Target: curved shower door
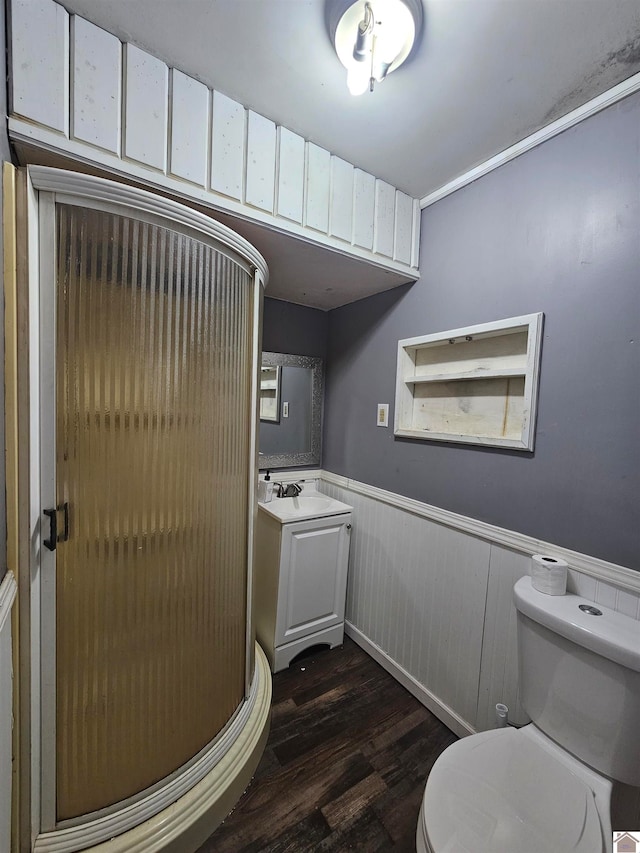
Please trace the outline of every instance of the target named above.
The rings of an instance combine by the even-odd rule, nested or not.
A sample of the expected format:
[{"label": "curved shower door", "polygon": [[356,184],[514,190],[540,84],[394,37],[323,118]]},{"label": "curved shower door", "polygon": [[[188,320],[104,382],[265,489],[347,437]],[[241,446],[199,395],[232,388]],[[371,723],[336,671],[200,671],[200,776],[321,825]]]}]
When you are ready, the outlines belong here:
[{"label": "curved shower door", "polygon": [[253,405],[252,388],[256,367],[253,336],[255,304],[253,269],[235,250],[183,227],[169,228],[159,218],[102,202],[90,207],[57,199],[41,208],[41,230],[55,226],[54,293],[43,297],[43,325],[52,325],[42,353],[43,412],[48,392],[55,401],[48,428],[55,434],[55,463],[43,462],[42,491],[50,500],[43,519],[43,535],[51,550],[42,570],[55,572],[51,649],[43,649],[43,663],[55,659],[55,676],[43,696],[43,736],[55,729],[55,748],[43,751],[43,813],[50,829],[108,813],[153,790],[186,767],[223,733],[244,700],[247,681],[247,602]]}]

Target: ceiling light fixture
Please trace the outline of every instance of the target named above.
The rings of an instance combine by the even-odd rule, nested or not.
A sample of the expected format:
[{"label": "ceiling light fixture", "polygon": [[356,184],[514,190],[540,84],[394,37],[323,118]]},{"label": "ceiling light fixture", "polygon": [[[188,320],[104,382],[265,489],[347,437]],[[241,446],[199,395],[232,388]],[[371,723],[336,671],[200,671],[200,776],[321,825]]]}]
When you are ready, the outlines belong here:
[{"label": "ceiling light fixture", "polygon": [[329,22],[330,33],[340,61],[347,70],[347,85],[352,95],[359,95],[373,90],[375,82],[380,82],[401,65],[411,53],[422,26],[422,0],[342,0],[332,3]]}]

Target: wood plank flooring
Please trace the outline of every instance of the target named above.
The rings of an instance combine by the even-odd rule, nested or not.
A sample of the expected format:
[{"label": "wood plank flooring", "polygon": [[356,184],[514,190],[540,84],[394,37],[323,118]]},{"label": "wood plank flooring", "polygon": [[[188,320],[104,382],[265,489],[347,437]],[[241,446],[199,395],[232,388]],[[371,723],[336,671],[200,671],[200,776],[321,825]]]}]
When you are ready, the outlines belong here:
[{"label": "wood plank flooring", "polygon": [[289,669],[274,676],[272,725],[267,748],[249,787],[231,815],[204,844],[197,853],[336,853],[351,850],[373,853],[377,851],[415,852],[415,831],[424,786],[431,766],[441,751],[457,739],[454,735],[350,639],[346,638],[343,648],[321,651],[292,665]]}]

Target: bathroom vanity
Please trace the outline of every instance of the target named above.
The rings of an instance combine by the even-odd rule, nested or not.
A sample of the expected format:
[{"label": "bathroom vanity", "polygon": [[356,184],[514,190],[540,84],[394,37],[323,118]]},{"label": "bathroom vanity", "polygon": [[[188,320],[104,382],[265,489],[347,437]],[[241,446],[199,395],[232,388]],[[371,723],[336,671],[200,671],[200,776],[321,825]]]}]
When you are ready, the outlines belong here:
[{"label": "bathroom vanity", "polygon": [[333,648],[343,641],[345,603],[351,524],[351,506],[314,491],[305,491],[300,497],[274,498],[271,502],[259,505],[256,535],[255,586],[255,608],[257,637],[268,658],[273,672],[285,669],[300,652],[314,645],[325,644]]}]

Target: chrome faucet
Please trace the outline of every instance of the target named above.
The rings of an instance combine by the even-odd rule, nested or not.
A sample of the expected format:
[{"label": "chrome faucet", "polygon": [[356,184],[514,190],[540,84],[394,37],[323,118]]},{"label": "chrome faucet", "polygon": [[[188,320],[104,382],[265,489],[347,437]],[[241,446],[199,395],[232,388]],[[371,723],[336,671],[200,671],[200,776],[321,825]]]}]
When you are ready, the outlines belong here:
[{"label": "chrome faucet", "polygon": [[295,497],[299,496],[303,489],[302,485],[295,483],[284,484],[279,482],[274,482],[274,485],[276,493],[276,497],[280,498],[287,497]]}]

